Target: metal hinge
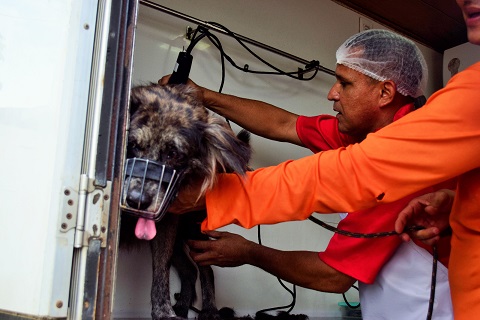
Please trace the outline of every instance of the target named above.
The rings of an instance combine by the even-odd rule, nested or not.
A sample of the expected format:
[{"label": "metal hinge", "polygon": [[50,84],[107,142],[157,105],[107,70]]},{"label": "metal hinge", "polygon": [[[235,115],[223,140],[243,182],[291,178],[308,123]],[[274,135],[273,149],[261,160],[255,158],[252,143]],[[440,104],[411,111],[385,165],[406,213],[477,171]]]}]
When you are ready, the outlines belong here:
[{"label": "metal hinge", "polygon": [[78,191],[69,187],[65,187],[63,191],[64,197],[62,215],[60,226],[60,232],[67,232],[75,227],[75,234],[74,247],[79,248],[83,246],[88,247],[90,238],[101,239],[101,247],[105,247],[106,245],[110,207],[111,191],[111,182],[107,181],[106,187],[102,188],[94,185],[94,179],[89,178],[86,174],[80,175],[80,187]]}]

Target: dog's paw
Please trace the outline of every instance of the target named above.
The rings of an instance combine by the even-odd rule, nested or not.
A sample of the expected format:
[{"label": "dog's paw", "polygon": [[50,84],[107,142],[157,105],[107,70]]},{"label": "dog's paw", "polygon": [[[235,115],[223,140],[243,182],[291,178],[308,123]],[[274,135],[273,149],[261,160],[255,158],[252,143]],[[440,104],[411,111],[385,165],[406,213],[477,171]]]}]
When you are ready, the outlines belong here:
[{"label": "dog's paw", "polygon": [[235,312],[232,308],[224,307],[219,310],[219,312],[220,318],[223,320],[254,320],[254,318],[248,315],[244,316],[236,316]]},{"label": "dog's paw", "polygon": [[163,317],[152,317],[152,320],[187,320],[187,318],[176,316],[167,317],[161,316]]},{"label": "dog's paw", "polygon": [[221,320],[223,319],[220,315],[219,311],[215,308],[208,308],[200,311],[198,315],[198,320]]},{"label": "dog's paw", "polygon": [[152,310],[151,317],[152,315],[152,320],[185,320],[187,319],[186,315],[185,317],[178,316],[177,314],[175,314],[174,310],[170,309],[168,310],[170,311],[162,310]]},{"label": "dog's paw", "polygon": [[283,311],[279,311],[276,315],[272,315],[262,311],[256,313],[256,315],[255,320],[307,320],[310,318],[306,315],[302,314],[291,314],[287,312]]}]

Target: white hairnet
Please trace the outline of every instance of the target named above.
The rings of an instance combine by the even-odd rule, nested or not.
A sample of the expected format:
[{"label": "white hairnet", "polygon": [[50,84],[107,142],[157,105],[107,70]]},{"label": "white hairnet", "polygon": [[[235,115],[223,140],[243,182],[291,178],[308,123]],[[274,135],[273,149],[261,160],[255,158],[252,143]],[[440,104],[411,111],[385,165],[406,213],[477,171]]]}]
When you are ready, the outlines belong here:
[{"label": "white hairnet", "polygon": [[337,64],[341,64],[353,69],[379,81],[391,80],[395,82],[398,92],[406,96],[410,96],[415,98],[424,94],[428,77],[428,72],[426,63],[422,54],[416,45],[411,41],[402,36],[387,30],[375,29],[372,29],[358,33],[346,40],[339,48],[336,53]]}]

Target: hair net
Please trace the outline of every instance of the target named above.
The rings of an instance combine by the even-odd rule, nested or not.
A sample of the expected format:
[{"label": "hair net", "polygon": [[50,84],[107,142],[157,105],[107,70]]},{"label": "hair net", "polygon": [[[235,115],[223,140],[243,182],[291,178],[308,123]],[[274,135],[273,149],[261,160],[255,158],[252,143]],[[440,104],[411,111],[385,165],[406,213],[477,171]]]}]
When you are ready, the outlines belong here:
[{"label": "hair net", "polygon": [[397,87],[397,91],[403,95],[407,96],[416,97],[423,95],[426,85],[428,77],[428,72],[426,63],[422,54],[416,45],[411,41],[402,36],[386,30],[376,29],[373,29],[361,32],[347,39],[339,48],[336,53],[337,64],[341,64],[353,69],[379,81],[390,80],[394,81]]}]

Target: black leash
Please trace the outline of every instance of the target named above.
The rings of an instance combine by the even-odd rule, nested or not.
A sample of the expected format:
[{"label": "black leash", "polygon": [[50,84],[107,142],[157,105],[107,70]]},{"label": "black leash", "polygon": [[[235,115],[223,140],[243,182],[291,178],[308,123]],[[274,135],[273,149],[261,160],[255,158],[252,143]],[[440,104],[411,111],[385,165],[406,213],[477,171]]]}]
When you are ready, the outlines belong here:
[{"label": "black leash", "polygon": [[[339,234],[346,236],[358,238],[375,238],[388,236],[399,235],[396,231],[373,233],[365,234],[352,232],[339,229],[335,227],[331,226],[320,220],[312,216],[311,215],[308,219],[326,229]],[[433,310],[435,295],[436,282],[437,270],[438,254],[436,246],[432,246],[433,252],[433,261],[432,270],[431,287],[428,310],[426,320],[431,320],[432,318]],[[425,228],[423,227],[417,226],[406,227],[405,231],[417,231]],[[359,303],[355,308],[359,307]],[[346,301],[346,302],[348,306],[348,302]]]}]

